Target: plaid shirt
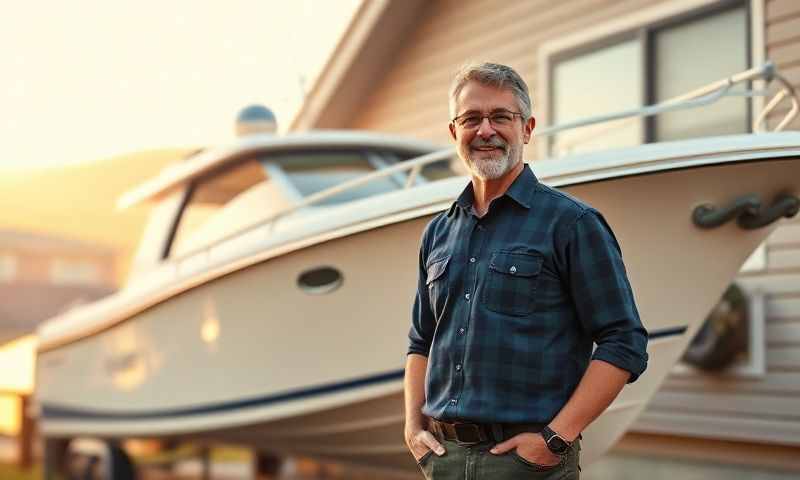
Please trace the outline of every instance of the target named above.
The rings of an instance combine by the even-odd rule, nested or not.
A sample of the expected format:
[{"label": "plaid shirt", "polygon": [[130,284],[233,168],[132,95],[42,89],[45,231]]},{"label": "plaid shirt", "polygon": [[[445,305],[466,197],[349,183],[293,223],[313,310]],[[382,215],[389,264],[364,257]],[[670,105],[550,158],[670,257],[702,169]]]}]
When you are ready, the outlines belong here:
[{"label": "plaid shirt", "polygon": [[600,359],[630,372],[630,384],[647,368],[647,333],[640,321],[617,241],[600,213],[566,194],[540,183],[527,165],[504,194],[492,202],[488,213],[480,219],[472,213],[473,191],[470,183],[450,209],[434,218],[423,233],[420,251],[419,280],[409,337],[409,352],[429,357],[423,414],[441,420],[465,420],[477,422],[549,423],[569,399],[592,359]]}]

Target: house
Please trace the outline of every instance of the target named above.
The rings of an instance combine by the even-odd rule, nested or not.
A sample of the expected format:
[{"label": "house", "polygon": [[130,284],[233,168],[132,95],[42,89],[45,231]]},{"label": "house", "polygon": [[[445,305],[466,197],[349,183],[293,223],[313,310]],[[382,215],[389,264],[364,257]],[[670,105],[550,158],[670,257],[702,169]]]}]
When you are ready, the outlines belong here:
[{"label": "house", "polygon": [[12,230],[0,230],[0,344],[34,331],[36,324],[79,302],[89,302],[111,293],[116,282],[115,265],[116,251],[72,240]]},{"label": "house", "polygon": [[[488,60],[512,65],[529,83],[539,126],[656,103],[772,59],[792,85],[800,87],[800,2],[787,0],[591,0],[502,2],[489,0],[461,1],[364,1],[292,123],[291,130],[331,128],[360,129],[404,134],[445,144],[449,143],[447,93],[452,74],[468,60]],[[800,472],[800,216],[782,223],[749,260],[736,280],[748,295],[750,320],[747,356],[723,373],[704,373],[679,364],[615,452],[651,457],[655,455]],[[727,98],[705,109],[671,112],[656,118],[619,122],[535,140],[535,148],[527,148],[526,159],[535,165],[565,153],[692,137],[747,132],[765,103],[764,96]],[[787,110],[784,106],[767,118],[773,128]],[[800,130],[800,118],[786,127]],[[754,82],[756,89],[764,88],[763,82]]]},{"label": "house", "polygon": [[0,460],[8,452],[16,449],[2,447],[15,443],[8,440],[17,435],[24,437],[20,442],[20,463],[30,464],[32,452],[31,444],[32,422],[24,416],[24,406],[33,389],[34,359],[37,342],[33,333],[38,323],[78,304],[92,302],[115,291],[116,280],[115,263],[117,254],[115,250],[68,239],[13,230],[0,230],[0,373]]},{"label": "house", "polygon": [[[113,285],[124,285],[129,273],[128,269],[150,211],[146,205],[121,211],[115,206],[119,195],[155,175],[168,164],[178,161],[193,151],[184,147],[133,152],[95,161],[90,161],[48,168],[14,169],[0,169],[0,231],[25,232],[63,240],[68,239],[88,245],[102,245],[115,251],[114,269],[116,276]],[[4,268],[1,259],[0,270]]]}]

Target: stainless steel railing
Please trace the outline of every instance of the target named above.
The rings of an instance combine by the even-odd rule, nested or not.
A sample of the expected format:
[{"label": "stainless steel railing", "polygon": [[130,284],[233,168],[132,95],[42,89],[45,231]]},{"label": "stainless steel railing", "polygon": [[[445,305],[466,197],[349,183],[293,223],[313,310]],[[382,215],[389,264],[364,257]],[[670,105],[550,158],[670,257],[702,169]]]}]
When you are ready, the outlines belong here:
[{"label": "stainless steel railing", "polygon": [[[730,94],[731,87],[755,80],[764,79],[768,84],[776,80],[780,87],[777,93],[768,102],[753,123],[753,130],[757,132],[764,131],[763,126],[770,112],[786,98],[790,103],[790,108],[773,131],[780,131],[800,113],[800,100],[795,90],[787,80],[780,75],[772,62],[768,62],[761,66],[747,70],[654,105],[597,116],[537,130],[537,136],[547,136],[568,130],[630,118],[652,116],[662,113],[705,106],[713,103]],[[452,147],[420,156],[403,162],[344,182],[306,197],[301,201],[265,217],[255,223],[217,239],[213,244],[183,253],[177,258],[180,260],[211,249],[215,245],[228,239],[262,226],[326,199],[385,177],[407,171],[408,175],[402,189],[412,188],[421,171],[425,166],[454,157],[456,152]],[[767,88],[762,92],[747,91],[754,94],[766,94]]]}]

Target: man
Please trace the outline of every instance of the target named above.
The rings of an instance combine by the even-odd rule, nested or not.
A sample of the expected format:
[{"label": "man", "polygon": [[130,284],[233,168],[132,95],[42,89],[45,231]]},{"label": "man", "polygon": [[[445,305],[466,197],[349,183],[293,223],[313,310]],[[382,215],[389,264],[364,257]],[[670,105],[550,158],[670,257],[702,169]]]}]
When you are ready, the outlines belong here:
[{"label": "man", "polygon": [[646,330],[642,327],[616,239],[600,213],[582,202],[540,183],[522,159],[524,146],[530,139],[535,125],[527,86],[513,68],[488,63],[465,66],[456,76],[450,91],[451,133],[459,155],[471,174],[471,181],[450,209],[431,220],[421,240],[418,290],[414,305],[405,377],[406,443],[428,479],[518,479],[534,474],[538,478],[579,478],[580,433],[611,403],[626,383],[634,382],[646,367]]}]

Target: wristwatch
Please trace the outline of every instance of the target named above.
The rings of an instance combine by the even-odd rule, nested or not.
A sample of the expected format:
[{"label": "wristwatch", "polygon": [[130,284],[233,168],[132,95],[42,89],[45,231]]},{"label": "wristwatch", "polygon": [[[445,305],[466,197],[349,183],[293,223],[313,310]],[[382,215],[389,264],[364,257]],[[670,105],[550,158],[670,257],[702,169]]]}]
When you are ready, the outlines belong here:
[{"label": "wristwatch", "polygon": [[571,448],[571,442],[567,441],[554,431],[547,426],[545,426],[540,433],[543,438],[548,449],[553,453],[560,456],[565,454]]}]

